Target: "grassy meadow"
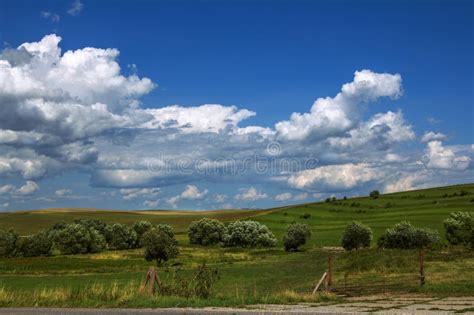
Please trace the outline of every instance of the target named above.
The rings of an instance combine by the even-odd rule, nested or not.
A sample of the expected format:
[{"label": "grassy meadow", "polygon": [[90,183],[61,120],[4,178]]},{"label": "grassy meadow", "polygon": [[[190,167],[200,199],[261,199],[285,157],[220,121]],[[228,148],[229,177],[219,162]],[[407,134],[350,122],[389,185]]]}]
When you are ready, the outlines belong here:
[{"label": "grassy meadow", "polygon": [[[150,211],[127,212],[59,209],[0,214],[0,229],[13,228],[22,234],[32,233],[61,221],[70,222],[77,218],[90,218],[130,224],[139,220],[148,220],[154,223],[166,223],[172,225],[177,233],[181,252],[178,257],[159,269],[160,277],[166,282],[175,281],[176,274],[191,275],[204,260],[210,266],[218,268],[220,276],[209,299],[189,298],[140,294],[138,287],[151,263],[144,261],[142,250],[108,251],[94,254],[28,258],[0,258],[0,306],[66,306],[113,307],[238,306],[260,303],[329,302],[336,302],[341,298],[335,294],[310,294],[314,286],[326,269],[328,255],[333,257],[333,286],[341,292],[344,288],[359,287],[350,294],[389,293],[419,293],[439,296],[456,295],[474,295],[474,253],[466,249],[449,247],[426,251],[426,283],[422,288],[418,284],[418,250],[378,250],[374,242],[385,229],[402,220],[408,220],[416,226],[436,229],[443,235],[442,221],[453,211],[474,211],[474,184],[470,184],[383,195],[376,199],[365,197],[284,207],[266,210],[235,210],[210,212]],[[197,246],[189,244],[186,233],[189,223],[202,217],[211,217],[227,222],[250,217],[267,225],[275,234],[280,242],[275,249],[247,249]],[[370,226],[375,233],[372,248],[349,253],[340,250],[340,236],[345,225],[354,219]],[[288,253],[283,250],[281,240],[287,225],[295,221],[309,224],[313,232],[312,240],[300,251]]]}]

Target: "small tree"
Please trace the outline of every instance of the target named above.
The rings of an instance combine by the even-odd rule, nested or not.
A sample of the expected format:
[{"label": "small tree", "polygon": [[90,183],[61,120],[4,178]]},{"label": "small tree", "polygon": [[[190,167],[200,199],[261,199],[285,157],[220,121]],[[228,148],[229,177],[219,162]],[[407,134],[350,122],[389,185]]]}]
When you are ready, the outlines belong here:
[{"label": "small tree", "polygon": [[50,230],[51,231],[57,231],[63,229],[67,226],[67,223],[65,221],[61,221],[56,223],[55,223]]},{"label": "small tree", "polygon": [[15,255],[16,251],[16,244],[18,237],[18,235],[12,230],[6,231],[0,230],[0,257],[11,257]]},{"label": "small tree", "polygon": [[450,244],[455,245],[463,245],[474,249],[474,212],[454,212],[456,213],[451,213],[449,217],[444,221],[444,225],[446,238]]},{"label": "small tree", "polygon": [[106,240],[109,248],[112,249],[121,250],[135,248],[138,244],[138,240],[137,233],[130,227],[126,225],[118,223],[111,225],[107,225],[105,232]]},{"label": "small tree", "polygon": [[19,239],[18,245],[18,249],[21,254],[25,257],[50,256],[52,250],[53,242],[48,231],[41,231],[36,234],[30,235]]},{"label": "small tree", "polygon": [[424,228],[417,228],[411,225],[409,222],[404,221],[397,224],[392,228],[387,229],[378,242],[378,246],[386,248],[411,249],[428,247],[437,242],[439,242],[440,239],[437,231],[432,230]]},{"label": "small tree", "polygon": [[224,245],[230,247],[272,247],[276,245],[277,241],[274,235],[267,226],[255,221],[248,220],[246,221],[238,221],[231,223],[227,226],[226,232],[223,238]]},{"label": "small tree", "polygon": [[372,230],[367,226],[361,223],[357,222],[352,222],[347,225],[342,235],[341,243],[343,248],[348,251],[355,250],[360,248],[369,247],[372,240]]},{"label": "small tree", "polygon": [[97,230],[88,228],[82,224],[67,224],[63,229],[57,230],[52,230],[49,235],[52,239],[54,244],[53,246],[63,254],[73,254],[97,252],[105,248],[105,239]]},{"label": "small tree", "polygon": [[370,192],[369,196],[374,199],[377,199],[380,195],[379,191],[378,190],[374,190]]},{"label": "small tree", "polygon": [[170,225],[166,224],[159,224],[155,227],[158,231],[166,233],[170,238],[175,238],[175,234],[173,229]]},{"label": "small tree", "polygon": [[197,244],[206,246],[211,245],[217,244],[222,241],[225,230],[224,224],[217,220],[206,218],[191,223],[188,230],[188,234],[189,240],[191,244]]},{"label": "small tree", "polygon": [[94,229],[100,233],[101,235],[105,236],[105,232],[107,224],[104,222],[100,220],[90,219],[77,219],[73,221],[75,222],[74,223],[83,225],[87,228],[90,229]]},{"label": "small tree", "polygon": [[88,252],[90,253],[94,253],[99,252],[105,249],[106,249],[107,245],[105,238],[105,236],[100,233],[100,232],[94,229],[89,229],[89,233],[90,235],[91,241],[88,247]]},{"label": "small tree", "polygon": [[159,266],[164,262],[176,257],[179,252],[178,247],[178,243],[174,237],[172,237],[166,232],[162,229],[154,228],[149,230],[143,234],[141,242],[145,249],[145,259],[148,261],[156,261],[157,265]]},{"label": "small tree", "polygon": [[141,220],[143,221],[138,221],[134,223],[132,227],[136,234],[139,241],[141,240],[142,235],[153,227],[152,223],[146,220]]},{"label": "small tree", "polygon": [[288,226],[286,234],[283,239],[284,246],[286,251],[297,251],[300,246],[304,245],[311,236],[311,231],[308,225],[299,223],[293,223]]}]

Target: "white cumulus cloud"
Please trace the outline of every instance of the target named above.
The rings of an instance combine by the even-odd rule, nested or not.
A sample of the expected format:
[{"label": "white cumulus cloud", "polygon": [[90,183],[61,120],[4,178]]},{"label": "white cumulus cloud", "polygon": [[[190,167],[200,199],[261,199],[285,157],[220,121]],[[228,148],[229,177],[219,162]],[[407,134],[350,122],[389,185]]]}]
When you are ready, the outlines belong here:
[{"label": "white cumulus cloud", "polygon": [[146,197],[144,198],[149,198],[157,196],[161,193],[159,188],[123,188],[119,190],[122,195],[123,199],[127,200],[131,200]]},{"label": "white cumulus cloud", "polygon": [[177,203],[182,200],[193,200],[202,199],[209,193],[208,189],[205,189],[201,191],[199,191],[198,187],[194,185],[187,185],[184,191],[180,194],[172,197],[167,200],[167,203],[171,205],[173,207],[177,207]]},{"label": "white cumulus cloud", "polygon": [[236,200],[247,201],[255,201],[267,198],[268,196],[267,194],[259,191],[254,187],[253,186],[246,189],[242,189],[241,192],[234,197]]},{"label": "white cumulus cloud", "polygon": [[443,146],[442,142],[438,141],[431,141],[427,143],[425,159],[425,164],[427,168],[434,169],[462,170],[464,170],[468,168],[471,161],[471,158],[468,156],[457,154],[454,149],[447,147]]},{"label": "white cumulus cloud", "polygon": [[387,97],[398,98],[402,93],[401,78],[400,74],[377,73],[367,70],[355,71],[353,82],[342,85],[341,91],[333,98],[329,97],[317,99],[313,105],[310,112],[302,114],[298,113],[293,113],[289,121],[283,121],[276,124],[275,128],[278,132],[279,138],[290,140],[302,140],[310,137],[319,138],[339,135],[353,127],[360,120],[365,104],[368,102],[374,101],[381,97]]},{"label": "white cumulus cloud", "polygon": [[288,193],[282,193],[275,196],[275,200],[278,201],[287,201],[293,198],[293,195],[292,194],[287,192]]},{"label": "white cumulus cloud", "polygon": [[443,141],[447,140],[448,137],[444,134],[442,133],[438,133],[431,131],[427,132],[425,132],[421,139],[422,142],[439,141]]},{"label": "white cumulus cloud", "polygon": [[324,187],[329,189],[342,190],[354,188],[358,185],[372,181],[381,178],[383,175],[380,170],[375,169],[366,163],[357,164],[349,163],[348,164],[334,165],[329,165],[320,167],[313,169],[302,171],[288,178],[288,184],[293,187],[301,189],[310,189],[316,187],[320,188]]},{"label": "white cumulus cloud", "polygon": [[24,196],[31,195],[36,192],[39,188],[38,184],[37,184],[33,181],[26,181],[26,183],[20,187],[18,189],[16,186],[9,184],[1,186],[0,187],[0,195],[20,196]]},{"label": "white cumulus cloud", "polygon": [[73,192],[69,189],[58,189],[60,190],[56,190],[55,193],[56,196],[61,197],[68,195],[69,195]]}]

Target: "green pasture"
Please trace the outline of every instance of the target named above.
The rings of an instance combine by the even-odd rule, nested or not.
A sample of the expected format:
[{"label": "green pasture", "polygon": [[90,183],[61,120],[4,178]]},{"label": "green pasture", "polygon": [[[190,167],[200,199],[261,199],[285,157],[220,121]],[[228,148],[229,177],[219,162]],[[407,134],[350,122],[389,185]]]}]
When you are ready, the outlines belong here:
[{"label": "green pasture", "polygon": [[[384,292],[426,294],[439,296],[456,295],[474,295],[474,252],[460,247],[444,247],[426,252],[426,284],[421,288],[418,278],[418,250],[378,250],[375,245],[376,239],[387,227],[406,219],[416,226],[436,229],[443,235],[442,221],[453,211],[474,211],[474,184],[453,186],[384,195],[375,200],[367,197],[343,199],[328,203],[320,202],[266,210],[237,210],[210,212],[133,212],[80,210],[68,211],[33,211],[0,214],[0,229],[13,228],[22,234],[32,233],[61,221],[70,222],[77,218],[91,218],[129,224],[139,220],[171,224],[177,232],[180,248],[179,256],[158,270],[163,281],[173,281],[176,274],[191,276],[198,265],[203,262],[218,269],[220,276],[209,299],[187,298],[172,296],[147,296],[139,293],[139,285],[151,263],[144,261],[142,249],[122,251],[107,251],[95,254],[28,258],[0,258],[0,306],[35,306],[146,307],[185,306],[241,306],[259,303],[336,302],[341,298],[336,294],[310,294],[316,282],[326,269],[328,256],[333,258],[333,286],[339,290],[346,286],[359,286],[359,291],[350,294],[367,294],[366,289],[377,283],[384,283]],[[227,222],[239,219],[251,218],[267,225],[275,234],[280,242],[275,249],[248,249],[194,246],[189,244],[186,233],[189,223],[202,217],[212,217]],[[338,248],[341,234],[346,224],[355,219],[373,228],[375,239],[371,248],[354,252],[345,252]],[[288,253],[283,250],[281,240],[287,225],[292,222],[302,222],[310,225],[313,233],[310,243],[304,246],[301,251]]]}]

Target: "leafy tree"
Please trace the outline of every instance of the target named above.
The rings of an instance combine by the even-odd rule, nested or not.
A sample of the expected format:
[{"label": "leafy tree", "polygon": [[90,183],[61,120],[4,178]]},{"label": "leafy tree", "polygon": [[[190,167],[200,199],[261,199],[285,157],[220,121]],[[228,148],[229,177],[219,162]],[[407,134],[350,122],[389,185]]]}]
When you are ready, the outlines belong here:
[{"label": "leafy tree", "polygon": [[432,230],[424,228],[417,228],[411,225],[409,222],[404,221],[397,224],[392,228],[387,229],[378,242],[379,247],[390,248],[409,249],[429,247],[435,243],[439,242],[440,238],[437,231]]},{"label": "leafy tree", "polygon": [[272,247],[276,245],[277,241],[274,235],[267,226],[255,221],[248,220],[246,221],[237,221],[229,224],[224,235],[223,242],[225,246],[232,247]]},{"label": "leafy tree", "polygon": [[455,245],[463,245],[474,249],[474,212],[454,212],[456,213],[451,213],[449,217],[444,221],[444,225],[446,238],[450,244]]},{"label": "leafy tree", "polygon": [[105,248],[106,243],[104,238],[97,230],[88,228],[82,224],[71,223],[73,224],[67,224],[63,229],[52,231],[50,235],[52,237],[54,244],[53,246],[63,254],[73,254],[97,252]]},{"label": "leafy tree", "polygon": [[222,241],[224,235],[225,229],[224,224],[217,220],[206,218],[200,219],[202,220],[192,222],[189,227],[188,231],[188,235],[190,243],[193,244],[205,245],[205,246],[217,244]]},{"label": "leafy tree", "polygon": [[144,233],[142,237],[141,242],[145,249],[145,259],[148,261],[156,261],[158,266],[170,259],[174,258],[178,255],[179,251],[178,247],[178,243],[174,237],[174,235],[172,236],[163,229],[153,228]]},{"label": "leafy tree", "polygon": [[380,195],[379,191],[378,190],[374,190],[370,192],[369,196],[374,199],[377,199]]},{"label": "leafy tree", "polygon": [[153,228],[153,224],[150,222],[146,220],[141,220],[143,221],[138,221],[134,223],[132,227],[135,232],[136,232],[138,240],[140,240],[143,234],[152,228]]},{"label": "leafy tree", "polygon": [[107,224],[104,222],[100,220],[90,219],[77,219],[73,221],[75,222],[74,223],[83,225],[89,229],[94,229],[104,236],[105,236],[105,232]]},{"label": "leafy tree", "polygon": [[288,226],[286,234],[283,239],[284,246],[286,251],[297,251],[300,246],[304,245],[311,236],[311,231],[308,225],[299,223],[293,223]]},{"label": "leafy tree", "polygon": [[134,248],[138,245],[138,240],[137,233],[130,227],[124,224],[116,223],[112,225],[107,225],[105,232],[105,236],[108,247],[110,249],[122,250]]},{"label": "leafy tree", "polygon": [[36,234],[30,235],[19,239],[17,247],[22,256],[26,257],[49,256],[52,252],[53,242],[48,231],[41,231]]},{"label": "leafy tree", "polygon": [[173,229],[170,225],[166,224],[158,224],[157,226],[156,224],[156,229],[159,231],[166,233],[169,237],[174,238],[175,236],[174,230]]},{"label": "leafy tree", "polygon": [[312,216],[308,213],[304,213],[304,214],[300,216],[300,218],[305,219],[307,219],[311,217]]},{"label": "leafy tree", "polygon": [[101,234],[101,233],[94,229],[89,229],[90,237],[91,237],[91,241],[88,247],[88,252],[90,253],[94,253],[99,252],[107,248],[107,244],[105,238],[105,236]]},{"label": "leafy tree", "polygon": [[369,247],[372,240],[372,230],[367,226],[361,223],[357,222],[352,222],[347,225],[342,235],[341,243],[343,248],[348,251],[355,250],[360,248]]},{"label": "leafy tree", "polygon": [[55,223],[53,226],[50,230],[60,230],[66,227],[67,223],[65,221],[62,221]]},{"label": "leafy tree", "polygon": [[18,237],[18,235],[12,230],[6,231],[0,230],[0,257],[11,257],[15,255],[16,251],[16,244]]}]

